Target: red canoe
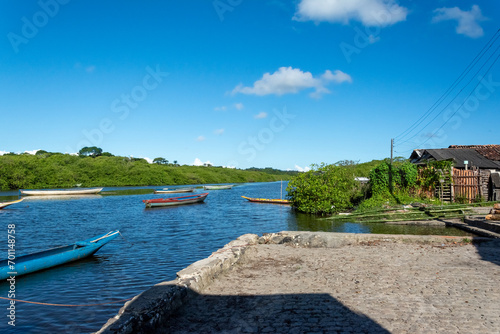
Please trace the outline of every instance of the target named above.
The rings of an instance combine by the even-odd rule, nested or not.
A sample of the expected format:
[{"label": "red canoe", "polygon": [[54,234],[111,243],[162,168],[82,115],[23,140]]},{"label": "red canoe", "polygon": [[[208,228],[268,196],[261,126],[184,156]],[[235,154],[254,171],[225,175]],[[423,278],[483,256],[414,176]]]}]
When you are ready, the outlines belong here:
[{"label": "red canoe", "polygon": [[208,195],[208,193],[202,193],[200,194],[180,197],[164,198],[153,199],[147,200],[143,200],[147,208],[157,207],[170,206],[189,204],[199,203],[203,202]]}]

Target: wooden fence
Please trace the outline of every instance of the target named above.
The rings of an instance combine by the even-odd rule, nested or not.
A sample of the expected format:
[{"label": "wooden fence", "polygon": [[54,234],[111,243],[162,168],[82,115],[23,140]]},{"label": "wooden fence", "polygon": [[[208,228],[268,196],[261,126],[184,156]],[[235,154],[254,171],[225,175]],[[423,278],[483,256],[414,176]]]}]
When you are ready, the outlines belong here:
[{"label": "wooden fence", "polygon": [[470,203],[474,202],[481,195],[480,182],[480,173],[478,169],[474,168],[470,170],[464,170],[453,168],[453,189],[455,202],[460,199]]}]

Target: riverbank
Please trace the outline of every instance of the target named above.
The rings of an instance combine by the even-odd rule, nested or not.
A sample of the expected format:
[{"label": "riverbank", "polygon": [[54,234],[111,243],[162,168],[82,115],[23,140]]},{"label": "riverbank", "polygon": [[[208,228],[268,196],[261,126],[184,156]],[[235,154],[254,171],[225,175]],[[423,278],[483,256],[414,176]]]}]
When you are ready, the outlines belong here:
[{"label": "riverbank", "polygon": [[125,304],[117,316],[110,320],[98,333],[181,333],[219,332],[250,333],[261,332],[284,333],[318,332],[441,333],[494,333],[500,326],[500,287],[497,283],[500,272],[500,247],[497,241],[485,238],[356,234],[316,232],[282,232],[262,236],[244,235],[205,259],[197,262],[178,273],[177,280],[158,284]]}]

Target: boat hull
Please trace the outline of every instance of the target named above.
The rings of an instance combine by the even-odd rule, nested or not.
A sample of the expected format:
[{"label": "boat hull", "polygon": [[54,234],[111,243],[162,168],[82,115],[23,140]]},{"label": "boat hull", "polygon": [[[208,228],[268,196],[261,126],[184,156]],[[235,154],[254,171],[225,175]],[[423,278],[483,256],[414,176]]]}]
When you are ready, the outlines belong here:
[{"label": "boat hull", "polygon": [[2,209],[10,205],[18,203],[23,201],[25,199],[20,199],[18,200],[7,202],[0,203],[0,209]]},{"label": "boat hull", "polygon": [[273,199],[255,198],[251,198],[244,196],[241,197],[244,198],[251,202],[259,203],[276,204],[286,205],[290,205],[290,201],[281,199]]},{"label": "boat hull", "polygon": [[160,190],[155,190],[154,192],[155,194],[164,193],[183,193],[194,192],[194,188],[191,188],[187,189],[182,189]]},{"label": "boat hull", "polygon": [[119,231],[113,231],[106,234],[69,245],[55,248],[39,252],[13,258],[12,260],[7,259],[0,261],[0,281],[11,277],[16,277],[57,266],[82,259],[92,255],[109,242],[118,236]]},{"label": "boat hull", "polygon": [[207,190],[216,190],[233,189],[231,188],[235,185],[222,185],[218,186],[204,186],[204,189]]},{"label": "boat hull", "polygon": [[93,188],[89,189],[75,189],[53,190],[20,190],[21,194],[24,195],[30,196],[31,195],[39,196],[52,195],[50,196],[57,195],[84,195],[97,194],[102,191],[103,188]]},{"label": "boat hull", "polygon": [[174,206],[200,203],[204,201],[208,195],[208,193],[203,193],[203,194],[187,196],[170,198],[164,198],[147,200],[143,200],[147,208],[163,207],[170,206]]}]

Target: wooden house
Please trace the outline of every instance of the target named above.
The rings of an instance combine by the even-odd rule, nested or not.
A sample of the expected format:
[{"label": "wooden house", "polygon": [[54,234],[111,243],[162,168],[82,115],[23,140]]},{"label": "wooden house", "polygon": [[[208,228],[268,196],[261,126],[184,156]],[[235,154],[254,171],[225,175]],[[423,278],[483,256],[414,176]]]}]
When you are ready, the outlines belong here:
[{"label": "wooden house", "polygon": [[452,145],[447,148],[437,149],[418,149],[413,151],[410,157],[411,162],[417,164],[424,164],[428,161],[436,161],[449,160],[453,161],[454,167],[452,171],[453,180],[453,184],[449,186],[449,193],[447,192],[450,201],[453,201],[459,197],[466,198],[470,203],[479,197],[485,200],[500,200],[500,145]]}]

